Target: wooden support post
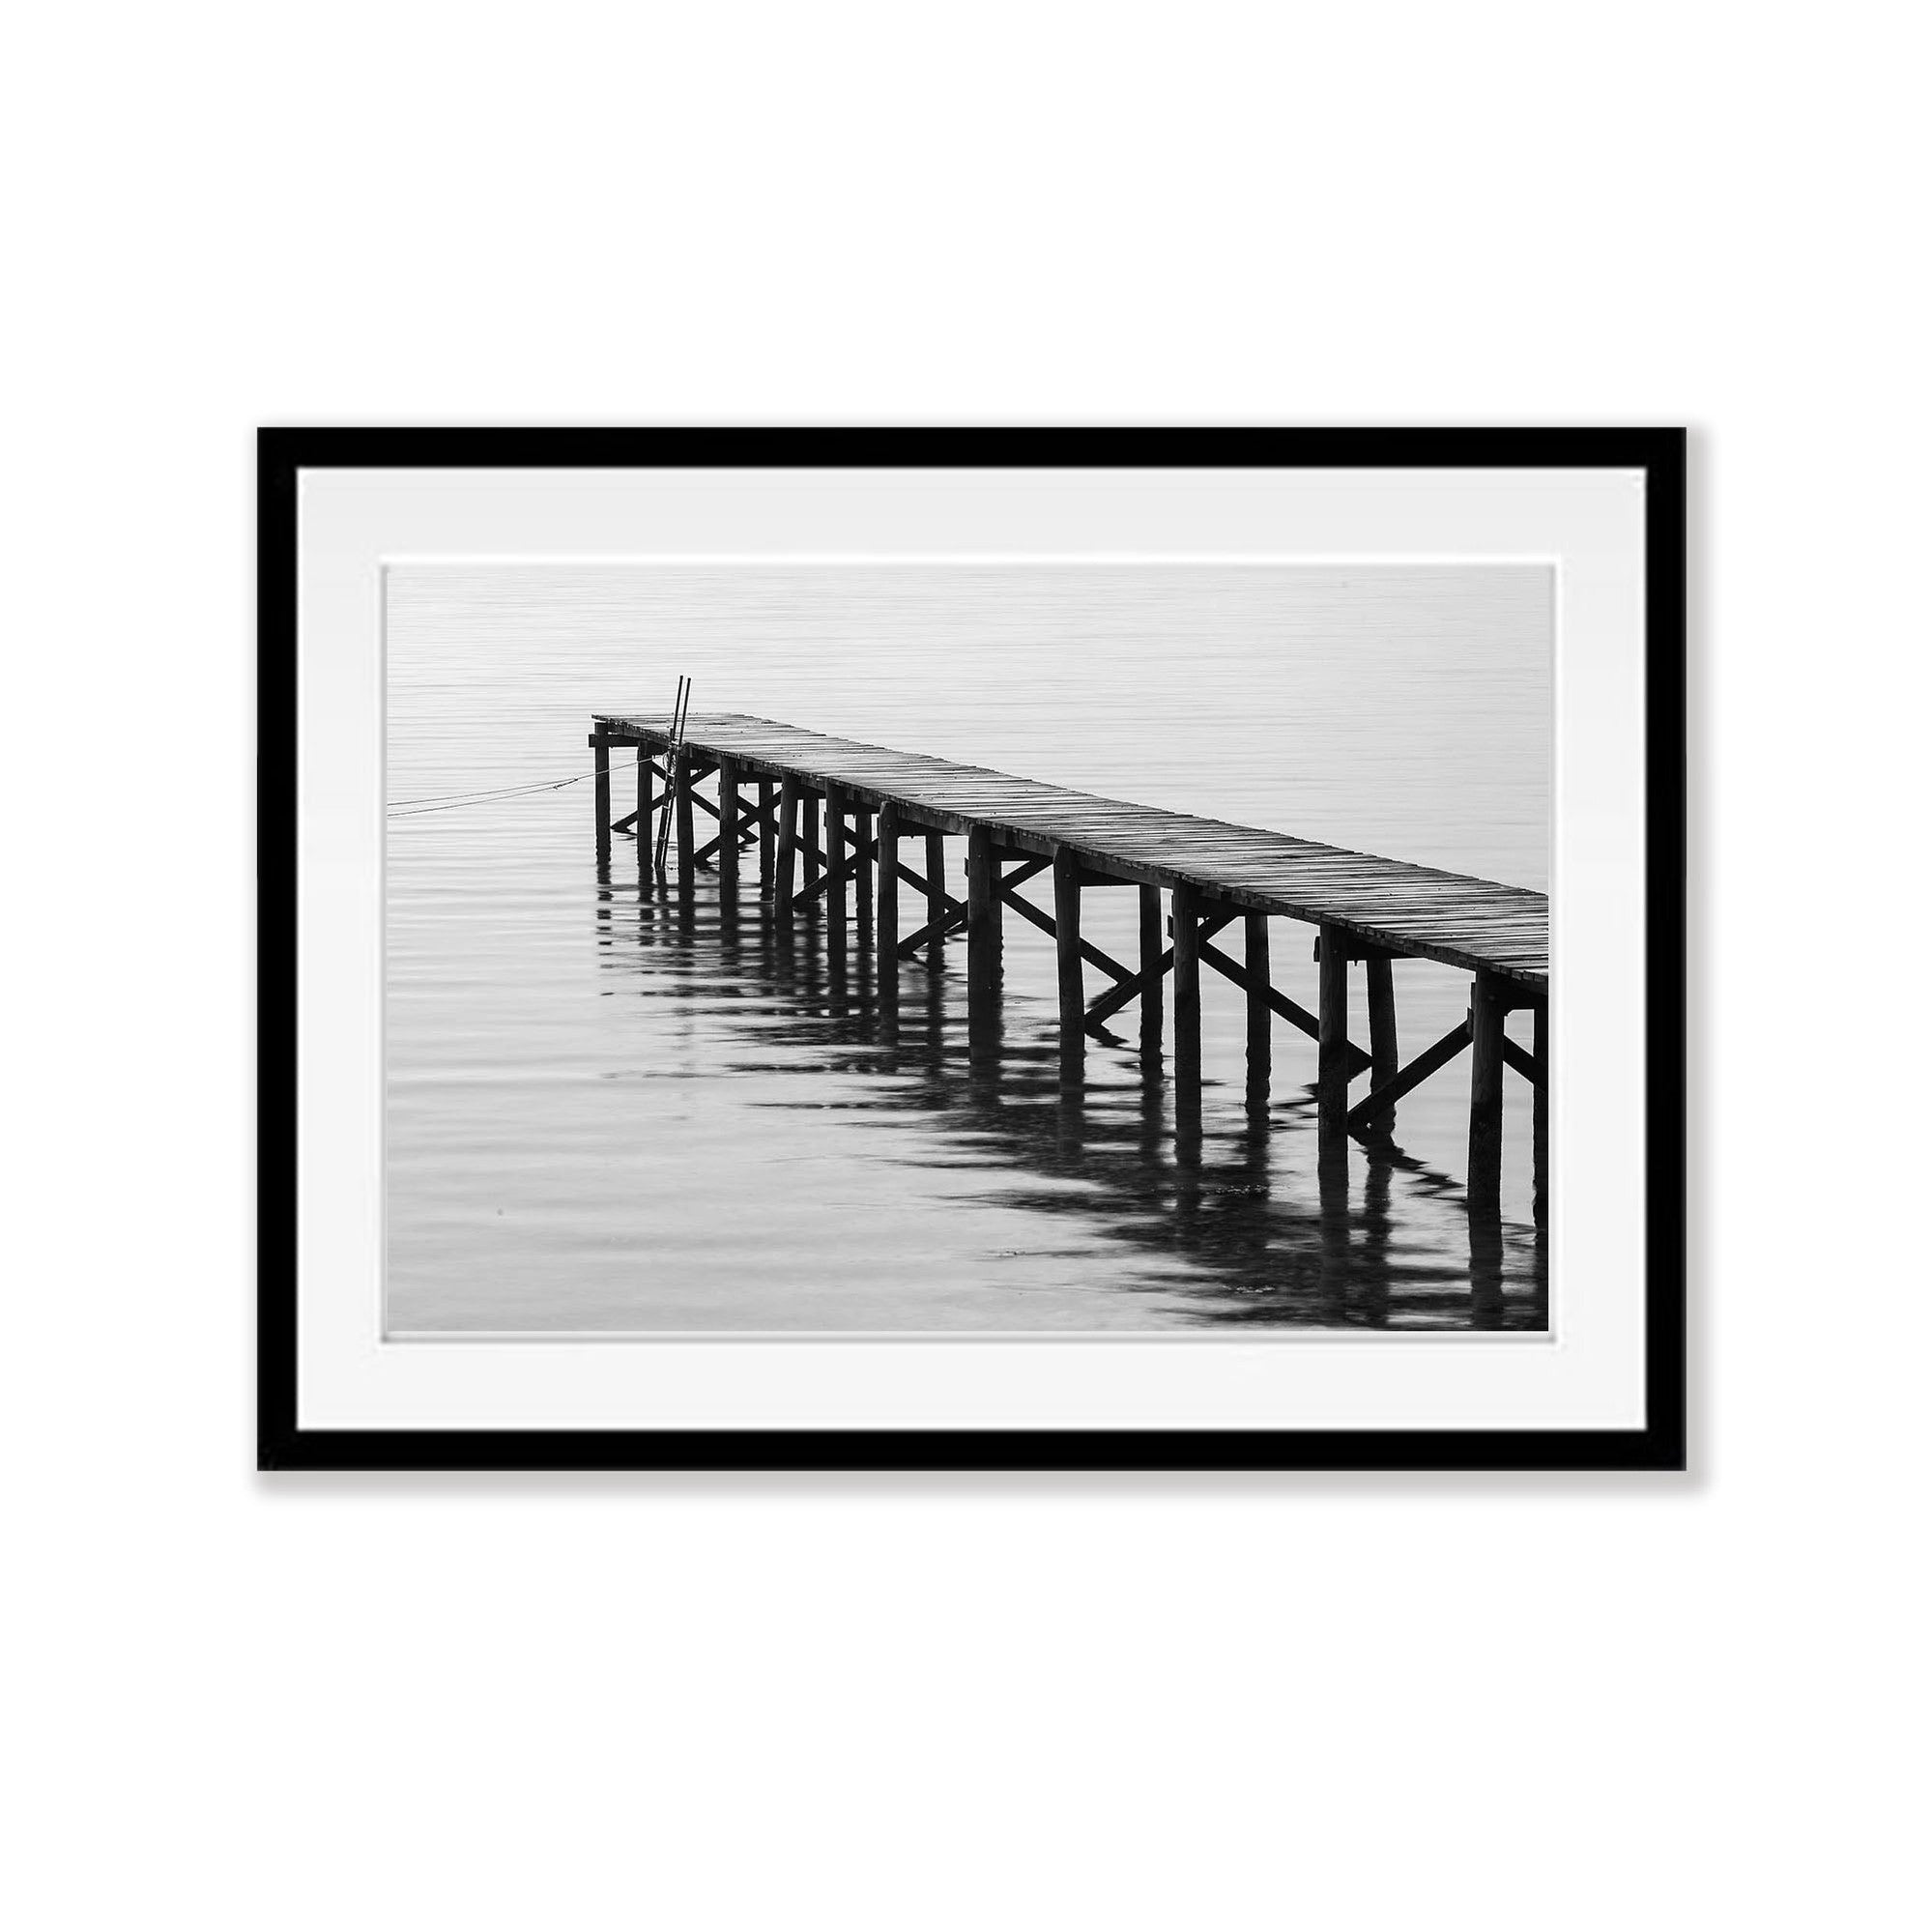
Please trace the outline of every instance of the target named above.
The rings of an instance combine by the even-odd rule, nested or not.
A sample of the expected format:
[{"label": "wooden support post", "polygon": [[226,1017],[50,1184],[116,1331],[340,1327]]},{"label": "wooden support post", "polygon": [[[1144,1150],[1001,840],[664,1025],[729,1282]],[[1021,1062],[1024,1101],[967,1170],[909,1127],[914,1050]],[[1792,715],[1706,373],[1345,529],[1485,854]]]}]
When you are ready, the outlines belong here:
[{"label": "wooden support post", "polygon": [[[1393,979],[1393,961],[1385,956],[1375,956],[1367,961],[1367,991],[1371,1057],[1370,1090],[1383,1087],[1395,1078],[1400,1066]],[[1394,1108],[1388,1108],[1373,1117],[1370,1124],[1380,1132],[1393,1131]]]},{"label": "wooden support post", "polygon": [[848,937],[848,898],[846,866],[843,851],[843,832],[846,805],[843,789],[829,784],[825,788],[823,821],[827,873],[826,897],[828,962],[836,968],[844,967]]},{"label": "wooden support post", "polygon": [[1539,1229],[1547,1224],[1548,1161],[1549,1042],[1548,1037],[1549,1010],[1546,995],[1533,1006],[1533,1218]]},{"label": "wooden support post", "polygon": [[1476,973],[1471,997],[1472,1063],[1467,1193],[1471,1215],[1493,1219],[1500,1214],[1500,1190],[1503,1133],[1503,1044],[1507,998],[1502,981],[1492,973]]},{"label": "wooden support post", "polygon": [[1177,881],[1171,892],[1173,941],[1174,1001],[1174,1053],[1177,1104],[1197,1094],[1200,1077],[1200,1011],[1198,895],[1196,888],[1186,881]]},{"label": "wooden support post", "polygon": [[1053,860],[1061,1058],[1079,1060],[1084,1056],[1085,1009],[1081,939],[1081,870],[1078,859],[1069,849],[1061,847]]},{"label": "wooden support post", "polygon": [[928,925],[930,932],[928,963],[935,971],[943,966],[943,950],[946,926],[946,898],[943,881],[944,860],[944,838],[942,832],[929,831],[926,836],[926,885],[928,905]]},{"label": "wooden support post", "polygon": [[674,774],[676,783],[676,830],[678,852],[678,881],[680,892],[688,894],[693,884],[695,872],[695,840],[693,826],[692,788],[694,781],[690,759],[681,754],[677,761]]},{"label": "wooden support post", "polygon": [[859,942],[862,948],[869,948],[873,941],[874,891],[874,862],[869,853],[873,841],[873,821],[870,809],[862,804],[853,809],[852,818],[860,865],[855,878],[855,908]]},{"label": "wooden support post", "polygon": [[1317,1122],[1320,1135],[1335,1136],[1345,1133],[1349,1073],[1348,1006],[1348,963],[1346,937],[1334,927],[1323,925],[1320,932],[1317,1074]]},{"label": "wooden support post", "polygon": [[1158,1058],[1162,1044],[1164,1002],[1165,951],[1160,887],[1142,883],[1139,888],[1139,930],[1140,984],[1140,1051],[1143,1058]]},{"label": "wooden support post", "polygon": [[882,1004],[896,1004],[898,992],[898,938],[899,935],[897,846],[900,831],[898,806],[889,800],[882,803],[878,816],[878,902],[877,906],[879,995]]},{"label": "wooden support post", "polygon": [[1247,1009],[1247,1066],[1250,1102],[1266,1109],[1270,1086],[1271,1063],[1272,1011],[1267,995],[1270,985],[1269,925],[1267,913],[1251,910],[1245,914],[1245,961],[1249,982]]},{"label": "wooden support post", "polygon": [[759,806],[761,817],[759,835],[761,890],[767,897],[771,896],[774,879],[777,834],[774,810],[774,784],[770,779],[760,779],[759,784]]},{"label": "wooden support post", "polygon": [[983,825],[972,827],[967,840],[967,976],[969,993],[997,997],[1002,972],[1002,924],[991,831]]},{"label": "wooden support post", "polygon": [[792,921],[796,870],[798,817],[798,785],[794,778],[787,776],[782,781],[775,860],[776,868],[776,885],[774,903],[782,919],[788,924]]},{"label": "wooden support post", "polygon": [[804,853],[803,883],[808,888],[815,884],[821,876],[821,854],[819,841],[819,798],[817,793],[808,791],[803,793],[801,840]]},{"label": "wooden support post", "polygon": [[735,896],[738,886],[738,772],[736,761],[721,756],[718,766],[719,803],[719,839],[717,861],[721,895]]},{"label": "wooden support post", "polygon": [[611,805],[609,764],[609,740],[598,734],[590,740],[593,749],[594,803],[596,833],[596,860],[599,866],[608,866],[611,854]]},{"label": "wooden support post", "polygon": [[652,784],[655,768],[648,746],[640,743],[637,749],[637,808],[634,819],[641,895],[648,895],[651,890],[654,836]]}]

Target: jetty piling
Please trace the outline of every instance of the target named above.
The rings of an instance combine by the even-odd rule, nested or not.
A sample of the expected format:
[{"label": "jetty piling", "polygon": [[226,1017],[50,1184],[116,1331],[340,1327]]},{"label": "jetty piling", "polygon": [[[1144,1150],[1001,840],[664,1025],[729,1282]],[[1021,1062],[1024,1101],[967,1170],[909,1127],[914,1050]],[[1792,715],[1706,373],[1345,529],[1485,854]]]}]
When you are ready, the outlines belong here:
[{"label": "jetty piling", "polygon": [[[849,932],[874,959],[880,1008],[897,1013],[901,962],[923,951],[931,974],[943,972],[946,938],[964,929],[970,1034],[976,1044],[997,1037],[1007,908],[1054,939],[1062,1068],[1077,1074],[1090,1036],[1138,999],[1139,1055],[1154,1080],[1164,1052],[1167,975],[1171,972],[1176,1121],[1197,1132],[1201,1062],[1200,967],[1207,965],[1245,992],[1249,1110],[1266,1116],[1277,1018],[1316,1041],[1316,1119],[1323,1148],[1341,1149],[1350,1136],[1387,1141],[1400,1099],[1471,1051],[1467,1197],[1473,1221],[1499,1213],[1505,1069],[1531,1082],[1535,1222],[1545,1225],[1548,1194],[1548,906],[1543,894],[1265,831],[1110,799],[916,754],[845,740],[753,717],[594,713],[591,730],[597,864],[607,876],[612,832],[635,829],[645,873],[656,815],[675,821],[680,898],[689,899],[695,871],[715,857],[721,895],[736,894],[743,855],[756,850],[760,890],[781,934],[801,908],[822,912],[831,982],[843,987]],[[1428,959],[1471,973],[1469,1017],[1405,1065],[1400,1065],[1394,967],[1399,959]],[[1130,968],[1081,933],[1083,891],[1111,884],[1138,888],[1138,961]],[[1315,926],[1318,979],[1312,1013],[1272,983],[1270,924],[1281,917]],[[636,752],[637,810],[613,824],[609,760],[618,745]],[[1369,1049],[1350,1039],[1350,966],[1364,965]],[[966,840],[966,900],[945,891],[947,837]],[[924,925],[901,937],[900,885],[924,895]],[[1051,868],[1051,915],[1020,890]],[[1532,1047],[1509,1039],[1507,1014],[1530,1010]],[[1244,927],[1239,960],[1213,941],[1238,918]],[[697,850],[693,811],[717,820],[717,838]],[[903,842],[924,838],[924,877],[902,860]],[[1088,965],[1108,982],[1089,998]],[[716,804],[696,788],[715,776]]]}]

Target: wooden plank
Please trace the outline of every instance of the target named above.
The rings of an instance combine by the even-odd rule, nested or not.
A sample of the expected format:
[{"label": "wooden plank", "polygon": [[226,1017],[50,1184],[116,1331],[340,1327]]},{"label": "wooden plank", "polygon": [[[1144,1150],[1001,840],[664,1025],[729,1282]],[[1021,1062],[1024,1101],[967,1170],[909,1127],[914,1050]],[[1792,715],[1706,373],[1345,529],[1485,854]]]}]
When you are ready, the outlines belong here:
[{"label": "wooden plank", "polygon": [[[889,795],[915,829],[960,834],[984,824],[1001,850],[1046,854],[1072,846],[1085,876],[1168,888],[1181,877],[1211,901],[1333,927],[1357,946],[1492,972],[1521,990],[1540,995],[1547,986],[1547,901],[1544,895],[1263,830],[1088,794],[944,761],[837,739],[737,713],[690,719],[690,751],[696,761],[734,754],[745,773],[781,780],[789,773],[815,790],[829,782],[844,788],[853,808],[878,806]],[[635,744],[660,740],[669,725],[663,718],[598,713],[598,735]]]}]

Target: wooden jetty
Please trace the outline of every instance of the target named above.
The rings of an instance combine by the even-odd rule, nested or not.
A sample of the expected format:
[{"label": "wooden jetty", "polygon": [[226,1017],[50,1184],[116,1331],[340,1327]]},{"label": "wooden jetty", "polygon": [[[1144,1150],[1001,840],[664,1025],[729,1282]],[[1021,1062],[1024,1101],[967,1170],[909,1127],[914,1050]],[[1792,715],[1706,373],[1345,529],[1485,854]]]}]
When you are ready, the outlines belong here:
[{"label": "wooden jetty", "polygon": [[[698,869],[714,870],[722,892],[736,893],[745,855],[759,852],[759,890],[781,921],[822,907],[829,948],[842,955],[855,912],[860,943],[879,945],[880,1000],[897,999],[898,961],[920,958],[937,967],[948,937],[966,932],[969,1028],[995,1013],[1003,975],[1003,916],[1009,909],[1056,940],[1062,1060],[1076,1077],[1086,1037],[1138,1000],[1143,1052],[1161,1051],[1167,975],[1173,975],[1173,1059],[1177,1109],[1198,1108],[1201,966],[1220,972],[1247,994],[1250,1088],[1265,1097],[1276,1019],[1316,1041],[1317,1116],[1324,1141],[1387,1133],[1398,1102],[1468,1050],[1472,1058],[1467,1193],[1472,1214],[1499,1211],[1505,1069],[1532,1081],[1536,1217],[1543,1220],[1546,1186],[1548,912],[1546,896],[1516,887],[821,734],[748,715],[592,714],[598,862],[608,865],[613,833],[634,832],[647,851],[658,811],[674,822],[677,882],[688,894]],[[1473,975],[1468,1018],[1402,1066],[1398,1049],[1394,965],[1399,959],[1434,960]],[[1114,961],[1081,934],[1081,894],[1097,887],[1139,887],[1139,962]],[[1305,1009],[1271,982],[1268,922],[1279,917],[1314,926],[1319,971],[1315,1011]],[[613,823],[609,757],[620,748],[636,754],[639,808]],[[1364,966],[1369,1047],[1350,1039],[1350,968]],[[966,840],[966,900],[946,892],[945,840]],[[1517,1007],[1533,1012],[1533,1045],[1527,1052],[1505,1034],[1506,1014]],[[922,897],[923,924],[902,937],[901,884]],[[1052,913],[1021,895],[1022,884],[1051,875]],[[1238,959],[1214,941],[1238,922],[1244,938]],[[1104,982],[1089,998],[1087,968]],[[908,846],[924,871],[899,856]]]}]

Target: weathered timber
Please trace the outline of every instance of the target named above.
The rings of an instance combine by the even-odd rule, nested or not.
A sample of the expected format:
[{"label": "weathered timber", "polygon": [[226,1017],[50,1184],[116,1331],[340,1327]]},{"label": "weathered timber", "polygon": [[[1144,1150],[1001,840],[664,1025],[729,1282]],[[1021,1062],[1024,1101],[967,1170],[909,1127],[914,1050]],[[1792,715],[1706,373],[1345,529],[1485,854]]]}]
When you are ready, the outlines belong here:
[{"label": "weathered timber", "polygon": [[816,882],[822,874],[819,822],[820,795],[812,790],[802,789],[800,841],[803,856],[803,876],[807,885]]},{"label": "weathered timber", "polygon": [[1161,890],[1157,885],[1139,885],[1139,955],[1140,967],[1138,982],[1140,1003],[1139,1048],[1144,1058],[1158,1057],[1162,1043],[1165,971],[1164,962]]},{"label": "weathered timber", "polygon": [[[1046,860],[1030,860],[1017,872],[999,879],[998,892],[1001,902],[1049,937],[1057,937],[1056,915],[1050,915],[1021,896],[1016,887],[1048,867]],[[1080,957],[1103,970],[1118,984],[1136,978],[1134,973],[1091,942],[1076,937]],[[1055,872],[1056,905],[1059,879],[1057,866]]]},{"label": "weathered timber", "polygon": [[1465,1019],[1386,1082],[1377,1085],[1347,1114],[1347,1127],[1352,1134],[1364,1131],[1389,1112],[1400,1099],[1456,1058],[1470,1043],[1470,1026]]},{"label": "weathered timber", "polygon": [[982,826],[967,835],[967,975],[969,992],[976,990],[982,994],[996,992],[1003,972],[1000,905],[990,833]]},{"label": "weathered timber", "polygon": [[1533,1219],[1540,1228],[1547,1224],[1549,1053],[1548,1029],[1548,1004],[1546,999],[1537,1004],[1534,1011],[1532,1054],[1534,1066],[1533,1110]]},{"label": "weathered timber", "polygon": [[1188,1092],[1197,1092],[1200,1075],[1200,999],[1198,957],[1199,914],[1196,889],[1184,879],[1176,883],[1171,896],[1173,939],[1171,955],[1174,976],[1174,1054],[1176,1081]]},{"label": "weathered timber", "polygon": [[[1327,926],[1370,959],[1370,947],[1495,974],[1536,995],[1547,984],[1547,903],[1545,895],[1288,836],[1088,794],[927,757],[842,740],[756,718],[705,715],[686,723],[694,755],[736,755],[743,771],[781,779],[788,770],[814,788],[839,783],[853,801],[875,807],[891,797],[907,822],[932,832],[962,834],[984,823],[1002,849],[1047,854],[1072,845],[1085,874],[1167,888],[1184,877],[1212,902]],[[598,714],[600,732],[632,743],[664,744],[669,719]]]},{"label": "weathered timber", "polygon": [[759,782],[759,828],[761,890],[768,898],[772,892],[777,835],[774,781],[768,778],[761,778]]},{"label": "weathered timber", "polygon": [[859,859],[855,877],[855,916],[860,945],[869,949],[872,944],[874,909],[874,852],[871,812],[861,803],[853,808],[851,832],[855,833]]},{"label": "weathered timber", "polygon": [[[1319,1019],[1272,985],[1260,989],[1260,995],[1271,1011],[1312,1039],[1319,1039]],[[1245,967],[1230,955],[1203,938],[1198,945],[1200,960],[1245,992],[1252,992],[1250,977]],[[1348,1074],[1351,1079],[1370,1065],[1370,1055],[1351,1042],[1347,1048]]]},{"label": "weathered timber", "polygon": [[1056,939],[1060,1042],[1063,1056],[1083,1053],[1085,1014],[1081,937],[1081,869],[1077,858],[1064,849],[1053,860],[1054,924]]},{"label": "weathered timber", "polygon": [[942,967],[944,939],[949,927],[945,916],[948,903],[943,884],[944,857],[944,840],[942,832],[929,830],[926,836],[926,889],[929,922],[924,930],[929,965],[935,971]]},{"label": "weathered timber", "polygon": [[844,965],[848,936],[848,881],[853,863],[843,859],[843,838],[846,805],[841,788],[828,784],[824,793],[823,813],[826,861],[827,962],[835,968]]},{"label": "weathered timber", "polygon": [[898,988],[898,885],[897,847],[900,830],[898,806],[888,799],[879,810],[877,833],[879,861],[877,910],[879,997],[896,1002]]},{"label": "weathered timber", "polygon": [[679,758],[675,765],[676,802],[675,822],[679,889],[688,894],[693,884],[695,866],[695,844],[692,804],[695,779],[691,759]]},{"label": "weathered timber", "polygon": [[[1162,981],[1176,960],[1171,947],[1159,955],[1151,969],[1146,969],[1097,996],[1087,1009],[1087,1029],[1095,1029],[1138,995],[1144,997],[1150,989],[1158,1002]],[[1197,911],[1197,949],[1240,915],[1230,908],[1205,914]],[[1161,937],[1157,924],[1154,937],[1157,943]]]},{"label": "weathered timber", "polygon": [[[1396,1078],[1399,1067],[1399,1059],[1392,961],[1385,953],[1378,953],[1367,962],[1367,1000],[1369,1013],[1371,1088],[1383,1088]],[[1384,1132],[1393,1129],[1393,1110],[1385,1110],[1374,1116],[1370,1124]]]},{"label": "weathered timber", "polygon": [[1507,1001],[1492,974],[1478,973],[1472,990],[1470,1025],[1472,1053],[1467,1194],[1471,1215],[1492,1218],[1499,1214],[1503,1124],[1504,1028]]},{"label": "weathered timber", "polygon": [[593,782],[596,833],[596,859],[599,867],[608,867],[611,854],[611,810],[609,752],[610,740],[600,735],[591,737],[590,742],[593,749]]},{"label": "weathered timber", "polygon": [[1321,1134],[1334,1137],[1345,1132],[1350,1063],[1348,1032],[1348,962],[1344,945],[1330,942],[1322,946],[1318,989],[1317,1123]]},{"label": "weathered timber", "polygon": [[797,780],[788,776],[781,782],[780,818],[776,848],[776,879],[775,902],[785,920],[791,918],[796,873],[799,789]]},{"label": "weathered timber", "polygon": [[721,892],[734,895],[737,890],[739,848],[737,833],[738,775],[735,760],[726,757],[720,759],[718,771],[719,798],[718,820],[719,827],[718,875]]},{"label": "weathered timber", "polygon": [[1249,983],[1247,990],[1247,1069],[1251,1097],[1257,1096],[1265,1107],[1271,1074],[1272,1010],[1267,995],[1271,991],[1268,914],[1252,911],[1245,914],[1245,961]]}]

